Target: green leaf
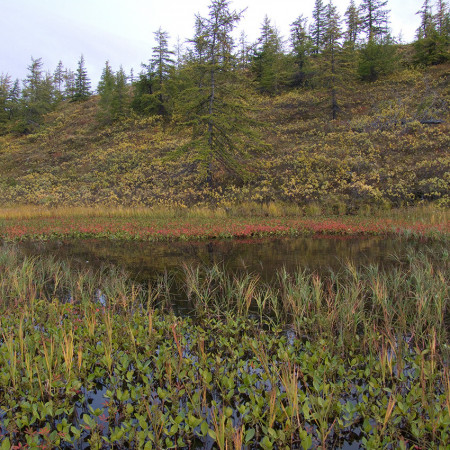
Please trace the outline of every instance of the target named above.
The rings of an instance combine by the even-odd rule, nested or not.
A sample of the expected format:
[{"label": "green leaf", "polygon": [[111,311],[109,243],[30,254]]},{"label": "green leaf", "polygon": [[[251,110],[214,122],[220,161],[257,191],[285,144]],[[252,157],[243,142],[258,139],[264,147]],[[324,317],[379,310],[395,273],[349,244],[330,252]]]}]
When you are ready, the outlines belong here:
[{"label": "green leaf", "polygon": [[301,443],[303,450],[308,450],[312,445],[312,439],[310,435],[305,436],[307,437],[302,438]]},{"label": "green leaf", "polygon": [[196,428],[201,423],[203,419],[199,418],[197,418],[193,415],[190,412],[188,415],[188,423],[192,428]]},{"label": "green leaf", "polygon": [[304,403],[302,407],[302,411],[304,416],[306,420],[309,420],[310,418],[310,409],[307,403]]},{"label": "green leaf", "polygon": [[217,439],[215,431],[211,429],[208,429],[208,435],[214,440],[216,440]]},{"label": "green leaf", "polygon": [[255,435],[255,429],[251,428],[252,429],[247,430],[245,437],[245,442],[248,443],[252,440]]},{"label": "green leaf", "polygon": [[202,421],[204,422],[201,425],[201,432],[202,436],[206,436],[206,435],[208,432],[208,425],[206,421]]},{"label": "green leaf", "polygon": [[6,438],[2,443],[0,449],[3,450],[10,450],[11,446],[9,438]]},{"label": "green leaf", "polygon": [[273,447],[273,445],[271,441],[268,437],[269,436],[265,436],[261,441],[260,444],[263,449],[271,450]]}]

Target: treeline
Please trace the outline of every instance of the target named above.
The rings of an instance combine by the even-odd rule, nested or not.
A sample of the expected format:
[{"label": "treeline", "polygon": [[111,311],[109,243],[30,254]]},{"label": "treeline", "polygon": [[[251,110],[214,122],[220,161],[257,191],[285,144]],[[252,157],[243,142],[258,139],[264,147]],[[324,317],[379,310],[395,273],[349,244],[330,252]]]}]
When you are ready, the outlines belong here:
[{"label": "treeline", "polygon": [[[450,20],[448,5],[444,0],[425,1],[417,13],[420,19],[415,42],[410,47],[412,51],[399,51],[402,47],[390,36],[388,0],[361,0],[359,6],[352,0],[342,18],[331,1],[316,0],[311,19],[301,15],[293,21],[289,38],[284,39],[268,17],[264,18],[259,39],[251,44],[243,31],[237,41],[232,37],[243,12],[231,10],[229,0],[212,0],[206,17],[196,16],[193,38],[170,49],[168,32],[160,29],[155,32],[155,45],[150,58],[138,75],[126,74],[122,68],[116,71],[106,62],[97,90],[99,97],[98,121],[107,124],[131,114],[156,115],[168,121],[175,117],[177,121],[191,127],[193,138],[189,146],[204,163],[205,176],[209,179],[212,161],[216,160],[229,170],[239,172],[239,168],[234,162],[233,154],[260,144],[251,119],[250,108],[244,93],[256,88],[262,94],[276,95],[287,89],[308,89],[320,87],[329,91],[330,119],[339,115],[339,90],[355,79],[371,82],[394,70],[402,64],[429,65],[438,64],[449,60]],[[62,101],[83,101],[93,95],[83,56],[81,57],[76,71],[64,68],[61,61],[53,73],[45,72],[41,59],[32,59],[26,79],[21,82],[6,75],[0,76],[0,132],[28,133],[39,127],[43,116]]]},{"label": "treeline", "polygon": [[42,58],[35,59],[31,57],[31,63],[28,67],[28,76],[21,82],[17,78],[14,82],[9,75],[0,75],[0,132],[11,131],[19,134],[31,132],[41,125],[43,115],[51,111],[63,100],[80,101],[86,100],[92,95],[91,84],[85,66],[84,56],[81,56],[76,72],[64,67],[61,60],[53,73],[44,70]]}]

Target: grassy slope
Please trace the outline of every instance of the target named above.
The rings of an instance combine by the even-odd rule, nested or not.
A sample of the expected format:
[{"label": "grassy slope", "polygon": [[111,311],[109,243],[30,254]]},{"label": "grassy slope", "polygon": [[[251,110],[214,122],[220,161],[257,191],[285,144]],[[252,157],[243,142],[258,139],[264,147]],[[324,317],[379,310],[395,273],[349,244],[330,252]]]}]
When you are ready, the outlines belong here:
[{"label": "grassy slope", "polygon": [[[219,168],[215,175],[216,188],[211,193],[202,183],[196,170],[196,162],[188,155],[172,159],[167,156],[189,138],[188,131],[165,127],[153,118],[130,119],[110,127],[99,127],[96,121],[97,99],[93,98],[84,104],[64,104],[46,118],[46,124],[39,133],[22,137],[0,136],[0,205],[34,204],[47,205],[186,205],[206,203],[218,203],[225,206],[249,200],[258,201],[275,200],[310,205],[318,202],[329,212],[345,212],[364,205],[386,206],[418,202],[422,200],[437,200],[442,204],[448,204],[450,187],[450,143],[448,103],[449,98],[448,77],[449,65],[430,68],[425,72],[407,70],[374,84],[354,84],[346,90],[338,92],[341,109],[339,120],[329,121],[329,105],[326,91],[299,91],[286,93],[276,98],[254,96],[251,102],[260,108],[259,119],[264,121],[263,138],[272,145],[270,150],[255,155],[245,161],[253,176],[247,184],[237,182]],[[441,125],[422,125],[413,119],[435,117],[445,120]]]}]

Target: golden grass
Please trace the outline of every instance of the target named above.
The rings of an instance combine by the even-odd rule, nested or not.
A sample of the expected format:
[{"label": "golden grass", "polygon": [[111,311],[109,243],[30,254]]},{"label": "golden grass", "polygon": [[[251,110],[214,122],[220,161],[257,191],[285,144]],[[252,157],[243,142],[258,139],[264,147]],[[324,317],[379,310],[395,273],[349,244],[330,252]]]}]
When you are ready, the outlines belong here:
[{"label": "golden grass", "polygon": [[[164,218],[168,219],[179,218],[200,218],[251,217],[255,216],[278,217],[288,217],[320,216],[320,210],[311,210],[295,204],[285,204],[276,202],[262,203],[248,202],[215,208],[211,207],[197,206],[189,208],[180,206],[171,208],[163,206],[151,207],[121,207],[99,206],[56,207],[52,208],[33,205],[22,205],[15,207],[6,207],[0,208],[0,219],[9,219],[14,220],[55,217],[65,218],[70,217],[83,217],[90,218],[99,217],[124,218],[133,217]],[[378,210],[371,210],[369,214],[360,212],[361,216],[368,215],[372,217],[387,218],[401,221],[416,222],[422,222],[430,224],[438,224],[450,222],[450,208],[440,208],[430,204],[415,207],[393,209],[388,211]]]}]

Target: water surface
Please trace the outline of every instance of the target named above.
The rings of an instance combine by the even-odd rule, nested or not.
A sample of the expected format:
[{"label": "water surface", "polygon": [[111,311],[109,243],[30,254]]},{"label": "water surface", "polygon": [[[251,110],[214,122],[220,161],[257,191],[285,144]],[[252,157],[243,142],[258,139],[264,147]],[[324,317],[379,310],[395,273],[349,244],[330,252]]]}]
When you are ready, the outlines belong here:
[{"label": "water surface", "polygon": [[285,268],[289,273],[304,268],[324,274],[330,270],[340,271],[349,261],[357,267],[373,264],[384,266],[395,264],[395,255],[400,256],[412,247],[418,249],[424,244],[395,238],[375,237],[282,237],[276,238],[164,242],[121,241],[94,239],[76,239],[24,242],[19,245],[26,255],[52,255],[58,259],[67,259],[79,266],[97,268],[104,264],[112,264],[125,269],[135,281],[144,282],[154,279],[162,273],[179,270],[184,266],[210,266],[217,264],[232,272],[242,271],[259,274],[264,281],[272,281],[278,270]]}]

